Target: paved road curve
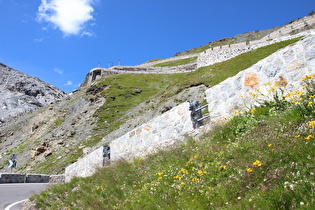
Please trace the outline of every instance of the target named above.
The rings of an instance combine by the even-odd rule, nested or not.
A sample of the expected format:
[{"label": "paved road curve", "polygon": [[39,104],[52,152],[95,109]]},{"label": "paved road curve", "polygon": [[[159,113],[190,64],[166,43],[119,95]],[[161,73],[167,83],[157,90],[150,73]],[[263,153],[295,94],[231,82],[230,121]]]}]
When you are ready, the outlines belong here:
[{"label": "paved road curve", "polygon": [[[0,184],[0,210],[4,210],[5,208],[11,204],[19,201],[24,200],[46,189],[51,186],[52,186],[52,184],[42,183],[20,183],[18,184]],[[12,207],[11,210],[18,209],[19,209],[17,204],[16,206]]]}]

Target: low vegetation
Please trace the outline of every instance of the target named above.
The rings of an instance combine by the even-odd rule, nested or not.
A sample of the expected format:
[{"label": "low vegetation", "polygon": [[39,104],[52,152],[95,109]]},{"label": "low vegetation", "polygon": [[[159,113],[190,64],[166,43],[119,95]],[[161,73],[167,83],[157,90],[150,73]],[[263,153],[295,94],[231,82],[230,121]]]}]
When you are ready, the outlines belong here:
[{"label": "low vegetation", "polygon": [[[203,135],[199,140],[189,138],[183,145],[153,154],[144,159],[137,159],[132,162],[123,161],[102,169],[92,176],[87,178],[75,178],[69,183],[56,186],[30,199],[36,202],[36,208],[57,209],[216,209],[289,209],[293,208],[310,209],[315,207],[314,195],[315,187],[314,169],[315,145],[314,141],[315,117],[314,108],[315,88],[314,75],[307,75],[301,79],[305,82],[304,91],[296,90],[283,96],[280,84],[276,90],[276,83],[269,90],[274,100],[270,101],[260,101],[260,106],[254,107],[245,113],[240,106],[235,116],[219,125],[211,132]],[[253,100],[258,100],[254,95]]]},{"label": "low vegetation", "polygon": [[197,56],[193,57],[181,59],[165,62],[159,63],[152,66],[154,67],[171,67],[183,65],[189,64],[191,63],[195,63],[197,60]]},{"label": "low vegetation", "polygon": [[[315,119],[315,109],[314,100],[315,94],[314,75],[307,75],[301,79],[305,82],[304,91],[297,90],[285,95],[280,89],[275,89],[276,84],[271,86],[270,93],[273,97],[273,101],[260,101],[260,106],[253,107],[245,113],[241,107],[235,111],[235,116],[220,123],[212,132],[204,134],[200,139],[187,138],[185,144],[156,153],[142,159],[136,159],[132,162],[121,161],[101,169],[91,177],[85,178],[75,178],[69,183],[58,185],[30,199],[36,203],[36,208],[49,209],[218,209],[288,209],[292,208],[311,209],[315,207],[314,195],[315,189],[314,167],[315,147],[314,139]],[[147,81],[141,88],[126,83],[127,92],[119,92],[124,90],[114,85],[115,78],[123,77],[123,75],[117,75],[104,82],[118,92],[102,92],[107,99],[115,96],[113,103],[118,100],[134,100],[140,95],[145,93],[148,95],[136,102],[147,100],[153,93],[162,95],[166,98],[180,89],[184,89],[188,86],[202,84],[212,86],[246,68],[279,48],[294,42],[293,39],[289,42],[284,42],[241,55],[234,59],[197,70],[188,74],[168,75],[155,75],[157,80],[164,78],[164,83],[153,82],[155,89],[150,93],[146,93],[145,87],[152,83],[153,78],[148,79],[149,75],[142,75],[142,80]],[[106,120],[118,120],[126,110],[122,109],[116,117],[110,116]],[[256,95],[251,95],[253,100],[257,100]],[[142,81],[135,79],[136,84]],[[103,114],[101,109],[98,114]],[[137,88],[142,90],[140,94]],[[125,77],[130,79],[131,75]]]},{"label": "low vegetation", "polygon": [[93,144],[89,144],[88,146],[92,146],[100,140],[105,135],[116,129],[128,119],[128,116],[125,116],[126,112],[141,103],[155,98],[159,98],[162,100],[166,100],[189,87],[196,86],[203,84],[209,87],[213,86],[249,67],[278,50],[293,43],[297,42],[300,38],[290,40],[281,42],[260,48],[240,55],[227,61],[219,63],[209,66],[200,68],[194,72],[173,74],[125,74],[113,75],[99,82],[95,88],[105,88],[100,94],[106,98],[106,103],[96,111],[96,115],[99,119],[96,128],[97,132],[92,139]]}]

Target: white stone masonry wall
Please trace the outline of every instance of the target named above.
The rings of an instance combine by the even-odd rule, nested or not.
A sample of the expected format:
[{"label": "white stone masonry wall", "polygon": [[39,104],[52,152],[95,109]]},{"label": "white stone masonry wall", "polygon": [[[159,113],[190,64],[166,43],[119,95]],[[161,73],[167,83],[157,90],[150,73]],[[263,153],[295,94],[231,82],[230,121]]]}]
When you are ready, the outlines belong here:
[{"label": "white stone masonry wall", "polygon": [[246,45],[246,43],[231,44],[229,47],[229,45],[225,45],[221,47],[219,46],[212,49],[209,49],[203,52],[198,56],[197,63],[197,68],[212,65],[216,63],[225,61],[244,53],[248,52],[255,49],[265,46],[279,42],[295,38],[301,36],[312,34],[314,34],[315,32],[314,30],[309,30],[293,35],[288,35],[280,36],[271,40],[265,40],[265,37],[261,40],[253,41],[251,41],[249,45]]},{"label": "white stone masonry wall", "polygon": [[142,157],[158,150],[174,144],[184,139],[184,135],[193,130],[192,123],[190,115],[189,107],[189,103],[186,102],[168,111],[137,128],[117,139],[113,141],[109,144],[111,149],[111,161],[116,161],[122,159],[128,159],[136,157]]},{"label": "white stone masonry wall", "polygon": [[306,16],[287,24],[279,29],[266,36],[259,40],[251,41],[249,45],[246,45],[246,43],[231,44],[230,46],[226,45],[221,47],[216,47],[213,49],[209,49],[199,54],[197,61],[197,69],[204,66],[208,66],[220,62],[225,61],[243,53],[265,46],[282,41],[290,39],[297,37],[314,33],[314,30],[306,31],[293,35],[289,35],[297,30],[304,28],[307,25],[315,25],[315,15],[310,16]]},{"label": "white stone masonry wall", "polygon": [[[142,157],[175,144],[184,140],[186,134],[193,130],[189,107],[189,102],[186,102],[175,107],[150,121],[136,128],[110,143],[111,161],[125,160],[129,160],[136,157]],[[92,175],[98,168],[103,167],[104,162],[103,151],[103,147],[99,148],[66,168],[65,173],[65,181],[68,182],[74,177],[86,177]]]},{"label": "white stone masonry wall", "polygon": [[101,147],[84,157],[80,159],[76,162],[66,167],[65,172],[65,182],[69,182],[73,177],[86,177],[90,176],[99,168],[103,167],[104,165],[103,151],[103,147]]},{"label": "white stone masonry wall", "polygon": [[[233,109],[238,106],[242,109],[247,109],[254,105],[258,105],[256,101],[259,100],[268,100],[272,98],[271,96],[267,97],[270,92],[270,88],[277,81],[286,81],[282,84],[282,88],[287,92],[290,92],[302,87],[304,84],[301,80],[302,76],[313,74],[315,73],[315,35],[311,35],[296,43],[280,50],[266,58],[260,61],[251,67],[247,69],[211,88],[206,91],[206,99],[209,104],[208,108],[211,116],[211,121],[219,121],[226,117],[230,117],[233,115],[233,111],[240,111]],[[251,93],[258,96],[255,100],[251,99]],[[270,81],[270,85],[266,84]],[[280,88],[279,86],[274,89]],[[261,92],[264,95],[260,95]]]}]

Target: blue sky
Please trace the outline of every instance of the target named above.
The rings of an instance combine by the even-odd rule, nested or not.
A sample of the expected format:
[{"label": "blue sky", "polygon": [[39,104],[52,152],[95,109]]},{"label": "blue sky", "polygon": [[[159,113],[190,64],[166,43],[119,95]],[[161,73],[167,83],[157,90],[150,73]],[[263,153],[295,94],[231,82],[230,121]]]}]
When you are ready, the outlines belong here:
[{"label": "blue sky", "polygon": [[75,90],[84,80],[87,73],[93,68],[99,66],[107,68],[109,63],[134,66],[155,58],[168,58],[179,52],[206,44],[211,41],[251,31],[267,29],[288,23],[292,20],[305,16],[315,9],[315,0],[267,0],[263,1],[235,0],[223,0],[219,1],[205,0],[105,0],[0,0],[0,62],[22,72],[39,78],[67,92]]}]

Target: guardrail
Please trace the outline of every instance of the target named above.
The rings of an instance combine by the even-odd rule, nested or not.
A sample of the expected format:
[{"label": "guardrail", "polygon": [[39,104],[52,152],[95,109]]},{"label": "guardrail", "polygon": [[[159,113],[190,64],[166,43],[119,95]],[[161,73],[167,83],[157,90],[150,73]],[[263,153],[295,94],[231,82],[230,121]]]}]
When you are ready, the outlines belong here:
[{"label": "guardrail", "polygon": [[205,105],[200,107],[200,106],[199,102],[195,100],[191,100],[190,102],[189,100],[190,106],[189,110],[191,111],[191,119],[193,124],[193,128],[195,129],[198,128],[203,125],[203,120],[209,117],[210,117],[210,115],[202,116],[202,112],[201,110],[208,107],[208,104]]}]

